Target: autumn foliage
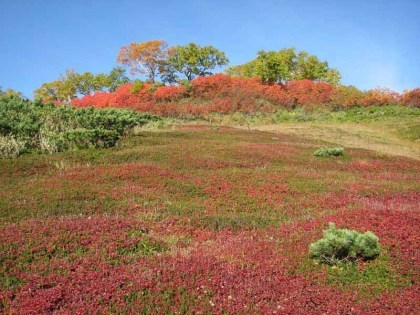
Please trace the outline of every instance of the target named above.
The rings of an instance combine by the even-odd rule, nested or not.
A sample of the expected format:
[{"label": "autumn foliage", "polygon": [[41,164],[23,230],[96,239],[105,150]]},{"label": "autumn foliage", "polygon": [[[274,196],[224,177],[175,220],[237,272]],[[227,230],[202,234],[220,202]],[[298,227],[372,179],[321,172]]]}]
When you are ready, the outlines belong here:
[{"label": "autumn foliage", "polygon": [[401,98],[401,102],[405,105],[407,105],[419,108],[420,106],[420,88],[418,88],[404,92]]},{"label": "autumn foliage", "polygon": [[132,89],[133,83],[120,86],[114,93],[99,92],[79,98],[73,99],[71,103],[78,107],[94,106],[102,108],[106,107],[129,108],[139,111],[145,111],[157,114],[176,117],[198,117],[212,113],[226,114],[236,112],[248,113],[263,112],[273,112],[281,108],[289,109],[302,106],[308,109],[320,106],[335,108],[348,108],[356,106],[381,106],[391,104],[401,104],[413,106],[419,106],[419,89],[407,92],[401,97],[397,92],[381,88],[363,92],[352,86],[340,86],[336,87],[328,83],[308,80],[300,80],[290,81],[285,84],[276,84],[270,85],[262,84],[258,78],[241,78],[220,74],[209,76],[199,77],[191,82],[188,87],[183,85],[157,86],[147,83],[143,83],[140,88]]},{"label": "autumn foliage", "polygon": [[[224,127],[213,131],[207,126],[179,126],[176,131],[146,132],[140,137],[127,138],[119,147],[106,151],[87,151],[19,159],[13,163],[0,159],[0,197],[2,214],[0,228],[0,314],[317,314],[418,314],[420,288],[418,281],[420,258],[418,251],[420,216],[418,186],[420,163],[414,159],[379,155],[372,150],[349,149],[347,158],[321,159],[310,154],[319,142],[287,135],[248,131]],[[379,238],[382,249],[378,259],[345,267],[316,264],[308,255],[309,245],[321,238],[330,221],[338,227],[362,232],[371,231]]]}]

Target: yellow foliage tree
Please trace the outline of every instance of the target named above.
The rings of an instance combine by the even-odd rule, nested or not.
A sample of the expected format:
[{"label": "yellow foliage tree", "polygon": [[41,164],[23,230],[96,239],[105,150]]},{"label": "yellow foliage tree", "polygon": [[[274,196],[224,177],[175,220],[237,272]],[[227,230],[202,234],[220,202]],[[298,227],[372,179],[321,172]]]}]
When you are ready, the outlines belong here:
[{"label": "yellow foliage tree", "polygon": [[153,40],[140,43],[130,43],[129,45],[121,47],[117,58],[117,62],[130,67],[130,74],[138,73],[145,75],[150,82],[154,83],[160,69],[167,59],[168,52],[167,47],[168,46],[166,42],[162,40]]}]

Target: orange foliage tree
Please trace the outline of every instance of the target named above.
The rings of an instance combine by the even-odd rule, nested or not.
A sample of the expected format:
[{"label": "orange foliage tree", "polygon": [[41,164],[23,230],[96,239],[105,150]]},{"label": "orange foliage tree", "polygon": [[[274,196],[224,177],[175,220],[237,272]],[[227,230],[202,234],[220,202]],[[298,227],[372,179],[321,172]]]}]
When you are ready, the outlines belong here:
[{"label": "orange foliage tree", "polygon": [[167,59],[168,53],[167,47],[168,47],[167,43],[162,40],[153,40],[145,42],[137,43],[133,42],[126,46],[121,47],[117,58],[117,62],[130,67],[131,74],[138,73],[146,76],[151,83],[154,83],[157,75]]}]

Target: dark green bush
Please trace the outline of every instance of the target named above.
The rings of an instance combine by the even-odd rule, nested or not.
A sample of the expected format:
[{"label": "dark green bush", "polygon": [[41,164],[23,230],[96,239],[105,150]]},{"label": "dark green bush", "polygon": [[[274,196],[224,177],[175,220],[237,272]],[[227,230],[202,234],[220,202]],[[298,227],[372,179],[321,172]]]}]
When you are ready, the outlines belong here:
[{"label": "dark green bush", "polygon": [[316,156],[339,156],[343,155],[344,151],[344,148],[338,147],[334,148],[322,148],[315,151],[314,154]]},{"label": "dark green bush", "polygon": [[65,132],[63,138],[67,147],[64,149],[79,149],[91,147],[98,148],[106,148],[114,146],[120,137],[120,133],[114,130],[94,129],[88,130],[73,130]]},{"label": "dark green bush", "polygon": [[309,252],[311,257],[317,259],[322,262],[327,264],[334,265],[339,263],[352,262],[358,259],[369,260],[376,258],[379,254],[381,249],[378,239],[378,237],[369,231],[362,233],[353,230],[343,229],[337,229],[333,223],[330,223],[329,228],[323,232],[323,238],[311,244]]},{"label": "dark green bush", "polygon": [[162,120],[157,116],[146,114],[141,114],[132,110],[111,108],[105,109],[86,108],[78,109],[72,106],[56,106],[52,104],[44,104],[38,101],[34,102],[16,96],[0,95],[0,157],[15,157],[24,152],[29,151],[54,152],[87,148],[105,148],[114,146],[122,136],[137,126],[142,126],[150,122],[154,122]]}]

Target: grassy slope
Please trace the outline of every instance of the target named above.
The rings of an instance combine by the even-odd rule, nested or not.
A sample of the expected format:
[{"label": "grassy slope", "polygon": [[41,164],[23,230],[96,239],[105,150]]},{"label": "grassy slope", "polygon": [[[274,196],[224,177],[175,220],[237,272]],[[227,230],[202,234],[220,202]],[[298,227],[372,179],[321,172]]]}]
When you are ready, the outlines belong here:
[{"label": "grassy slope", "polygon": [[297,108],[293,110],[279,110],[275,113],[270,115],[255,114],[247,115],[236,113],[231,115],[219,116],[215,115],[210,122],[217,124],[240,126],[248,130],[259,130],[299,136],[310,139],[329,142],[346,147],[369,149],[380,153],[420,159],[420,110],[416,108],[390,105],[386,106],[361,108],[357,107],[345,110],[332,111],[326,108],[320,108],[310,111],[306,111],[302,108]]},{"label": "grassy slope", "polygon": [[301,136],[307,138],[321,140],[333,143],[344,147],[370,149],[385,154],[404,156],[420,160],[420,144],[419,140],[420,124],[420,120],[392,120],[356,123],[352,122],[308,122],[271,124],[253,127],[254,129]]},{"label": "grassy slope", "polygon": [[[417,160],[378,154],[370,150],[348,149],[345,156],[337,158],[317,158],[312,154],[321,142],[291,135],[204,126],[182,126],[165,132],[145,132],[122,141],[118,147],[104,150],[86,150],[49,155],[27,155],[14,160],[0,160],[0,248],[0,308],[15,313],[67,311],[71,312],[136,313],[186,313],[194,311],[205,313],[272,313],[280,310],[285,313],[346,313],[352,308],[356,313],[375,312],[383,314],[396,309],[403,313],[416,313],[418,288],[415,273],[419,265],[417,250],[418,197],[420,164]],[[357,230],[372,230],[379,238],[385,250],[378,261],[357,268],[335,269],[314,265],[307,257],[309,243],[320,237],[329,221]]]}]

